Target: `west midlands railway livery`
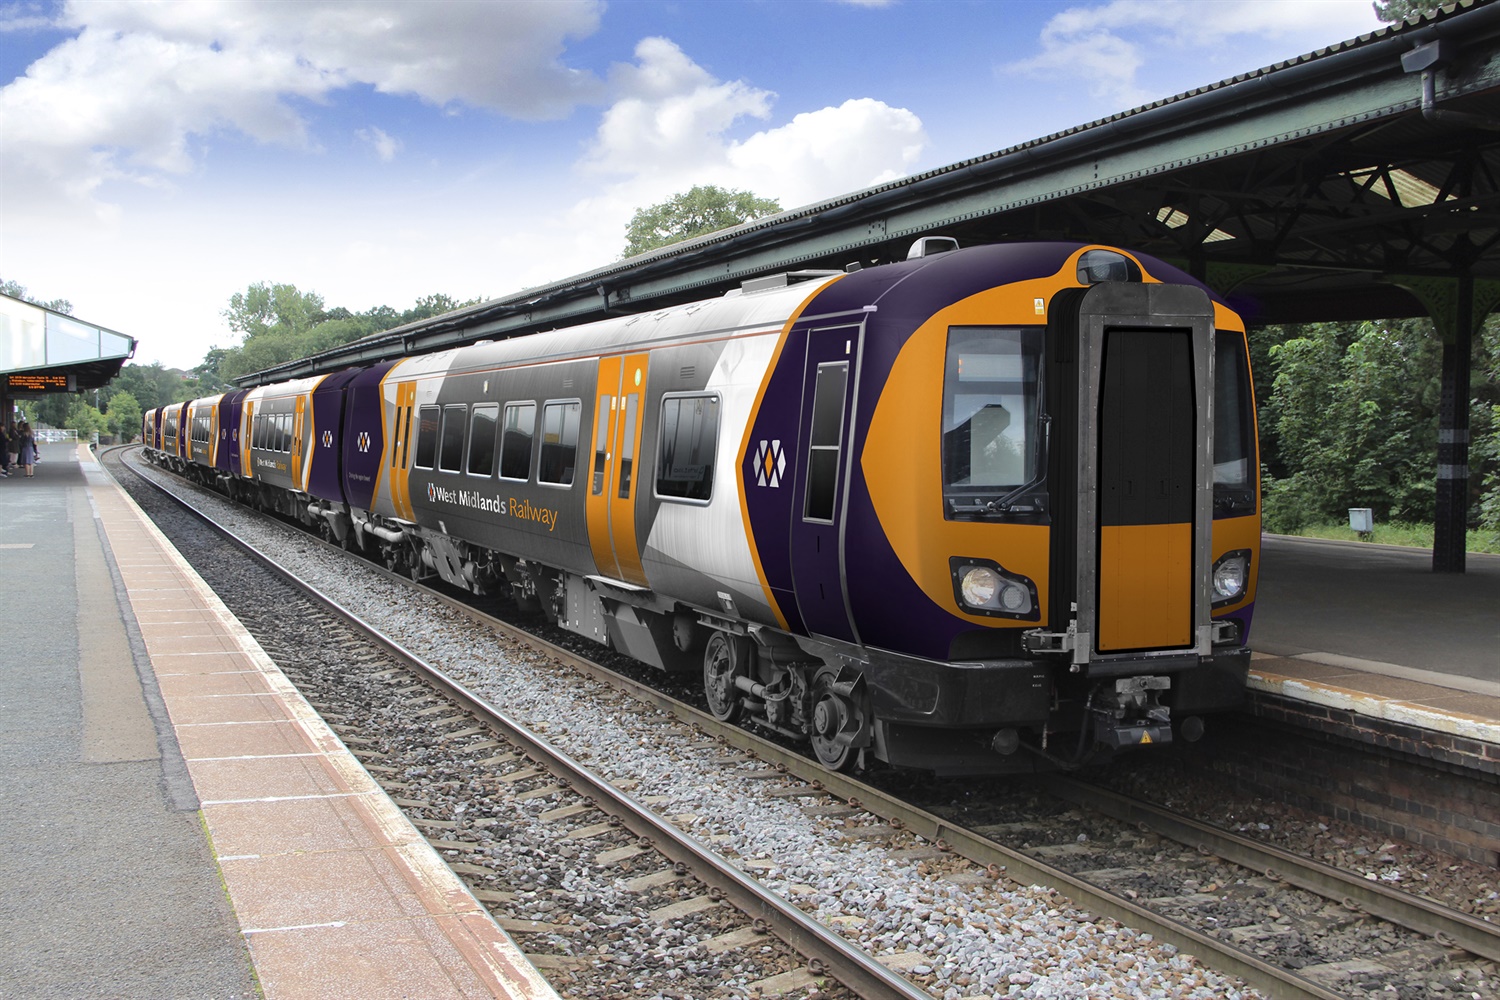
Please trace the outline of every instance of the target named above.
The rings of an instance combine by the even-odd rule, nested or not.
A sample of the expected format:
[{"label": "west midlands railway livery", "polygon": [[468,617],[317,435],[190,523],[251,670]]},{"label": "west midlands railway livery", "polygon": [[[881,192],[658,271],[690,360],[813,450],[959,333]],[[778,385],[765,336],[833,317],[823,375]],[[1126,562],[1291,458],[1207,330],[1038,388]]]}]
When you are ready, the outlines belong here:
[{"label": "west midlands railway livery", "polygon": [[175,404],[144,415],[145,442],[152,459],[259,507],[288,515],[417,579],[434,577],[475,592],[506,591],[559,626],[666,670],[701,672],[709,710],[808,740],[824,765],[839,769],[869,758],[951,774],[1084,765],[1124,748],[1199,737],[1207,715],[1237,708],[1244,693],[1260,534],[1257,445],[1243,322],[1199,283],[1163,262],[1110,248],[1053,242],[941,250],[944,241],[923,240],[907,261],[844,272],[796,272],[753,280],[720,298]]}]

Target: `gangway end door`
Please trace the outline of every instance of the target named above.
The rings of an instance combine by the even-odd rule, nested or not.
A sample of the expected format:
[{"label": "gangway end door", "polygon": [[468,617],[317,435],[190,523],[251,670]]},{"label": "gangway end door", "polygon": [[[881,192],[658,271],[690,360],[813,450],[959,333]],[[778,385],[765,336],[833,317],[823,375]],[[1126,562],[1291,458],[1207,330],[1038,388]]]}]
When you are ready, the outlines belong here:
[{"label": "gangway end door", "polygon": [[1192,287],[1112,282],[1092,287],[1080,302],[1078,359],[1080,366],[1076,592],[1080,633],[1092,626],[1095,650],[1101,654],[1148,650],[1207,648],[1211,632],[1209,582],[1212,518],[1212,397],[1214,349],[1213,307],[1204,293]]},{"label": "gangway end door", "polygon": [[595,401],[594,450],[586,511],[590,542],[595,562],[601,574],[639,587],[648,587],[636,534],[636,499],[640,489],[642,423],[644,416],[648,354],[642,353],[600,359]]}]

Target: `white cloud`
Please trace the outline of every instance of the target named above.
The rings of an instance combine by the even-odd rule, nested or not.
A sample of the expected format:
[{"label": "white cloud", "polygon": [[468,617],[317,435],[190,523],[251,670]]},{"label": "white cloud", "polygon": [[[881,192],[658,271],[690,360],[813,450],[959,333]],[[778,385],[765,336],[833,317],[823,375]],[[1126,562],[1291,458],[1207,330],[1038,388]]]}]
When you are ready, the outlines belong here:
[{"label": "white cloud", "polygon": [[663,169],[676,173],[691,173],[722,161],[724,150],[723,133],[742,117],[767,118],[775,95],[742,82],[721,83],[686,56],[676,44],[664,38],[646,38],[636,46],[637,63],[616,65],[610,77],[618,97],[605,113],[584,165],[603,173],[641,173]]},{"label": "white cloud", "polygon": [[390,162],[405,145],[399,140],[377,127],[358,129],[355,133],[357,137],[372,147],[379,159],[383,162]]},{"label": "white cloud", "polygon": [[715,184],[778,199],[786,207],[791,208],[903,176],[913,167],[928,141],[918,116],[870,98],[850,99],[841,105],[796,115],[791,122],[737,139],[730,134],[745,119],[769,119],[775,95],[740,81],[727,83],[716,79],[668,40],[654,37],[638,44],[635,64],[616,67],[610,78],[618,97],[604,115],[594,141],[581,164],[586,172],[624,175],[617,183],[576,208],[578,217],[608,218],[612,230],[619,233],[635,208],[651,204],[698,184]]},{"label": "white cloud", "polygon": [[[1213,0],[1114,0],[1106,4],[1069,7],[1048,20],[1039,39],[1041,51],[1031,58],[1002,66],[1000,71],[1086,82],[1092,95],[1122,108],[1167,96],[1138,81],[1140,70],[1148,64],[1192,58],[1205,67],[1230,67],[1215,72],[1231,74],[1260,68],[1261,43],[1271,42],[1282,55],[1299,54],[1368,32],[1379,26],[1368,0]],[[1236,58],[1250,58],[1248,64],[1231,63]]]},{"label": "white cloud", "polygon": [[5,183],[12,198],[34,201],[61,194],[73,200],[93,198],[110,180],[157,184],[192,170],[198,161],[195,145],[216,131],[233,130],[263,142],[308,148],[317,144],[290,100],[325,101],[339,90],[361,85],[441,106],[464,104],[528,120],[561,116],[598,92],[599,81],[560,62],[565,41],[597,30],[601,7],[597,0],[540,0],[500,3],[313,2],[261,3],[250,0],[152,4],[113,0],[68,4],[59,23],[79,33],[35,62],[25,75],[0,90],[0,132],[6,136]]},{"label": "white cloud", "polygon": [[774,191],[787,207],[805,204],[906,176],[917,162],[927,141],[920,118],[909,110],[889,106],[877,100],[864,98],[845,101],[842,105],[800,114],[785,126],[756,134],[728,149],[727,158],[730,169],[745,182]]}]

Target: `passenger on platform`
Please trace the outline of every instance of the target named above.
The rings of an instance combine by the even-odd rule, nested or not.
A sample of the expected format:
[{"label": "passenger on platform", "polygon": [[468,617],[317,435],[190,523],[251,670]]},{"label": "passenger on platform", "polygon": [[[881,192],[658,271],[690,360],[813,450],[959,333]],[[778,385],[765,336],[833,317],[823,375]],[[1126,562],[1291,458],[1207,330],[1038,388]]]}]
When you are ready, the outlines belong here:
[{"label": "passenger on platform", "polygon": [[18,443],[18,428],[13,423],[8,430],[8,435],[4,451],[7,475],[16,468]]},{"label": "passenger on platform", "polygon": [[9,477],[12,464],[9,453],[10,437],[2,423],[0,423],[0,478]]},{"label": "passenger on platform", "polygon": [[29,478],[33,477],[36,458],[36,446],[33,433],[28,423],[22,421],[16,428],[17,435],[16,448],[17,462],[24,469],[25,477]]}]

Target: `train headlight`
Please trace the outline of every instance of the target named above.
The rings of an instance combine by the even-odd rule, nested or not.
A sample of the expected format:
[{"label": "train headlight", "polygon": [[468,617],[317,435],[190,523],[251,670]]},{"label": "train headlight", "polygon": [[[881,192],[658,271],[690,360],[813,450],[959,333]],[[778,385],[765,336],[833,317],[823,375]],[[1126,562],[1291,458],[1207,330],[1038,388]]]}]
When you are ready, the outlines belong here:
[{"label": "train headlight", "polygon": [[963,574],[960,586],[963,601],[970,606],[981,607],[988,605],[996,599],[1001,588],[1001,583],[998,573],[988,567],[976,565]]},{"label": "train headlight", "polygon": [[968,613],[1010,618],[1036,620],[1040,612],[1034,583],[1028,578],[1005,570],[992,560],[956,558],[950,560],[955,596],[960,607]]},{"label": "train headlight", "polygon": [[1218,605],[1230,603],[1239,599],[1245,594],[1248,585],[1250,562],[1250,550],[1235,550],[1224,555],[1214,564],[1212,576],[1213,604]]}]

